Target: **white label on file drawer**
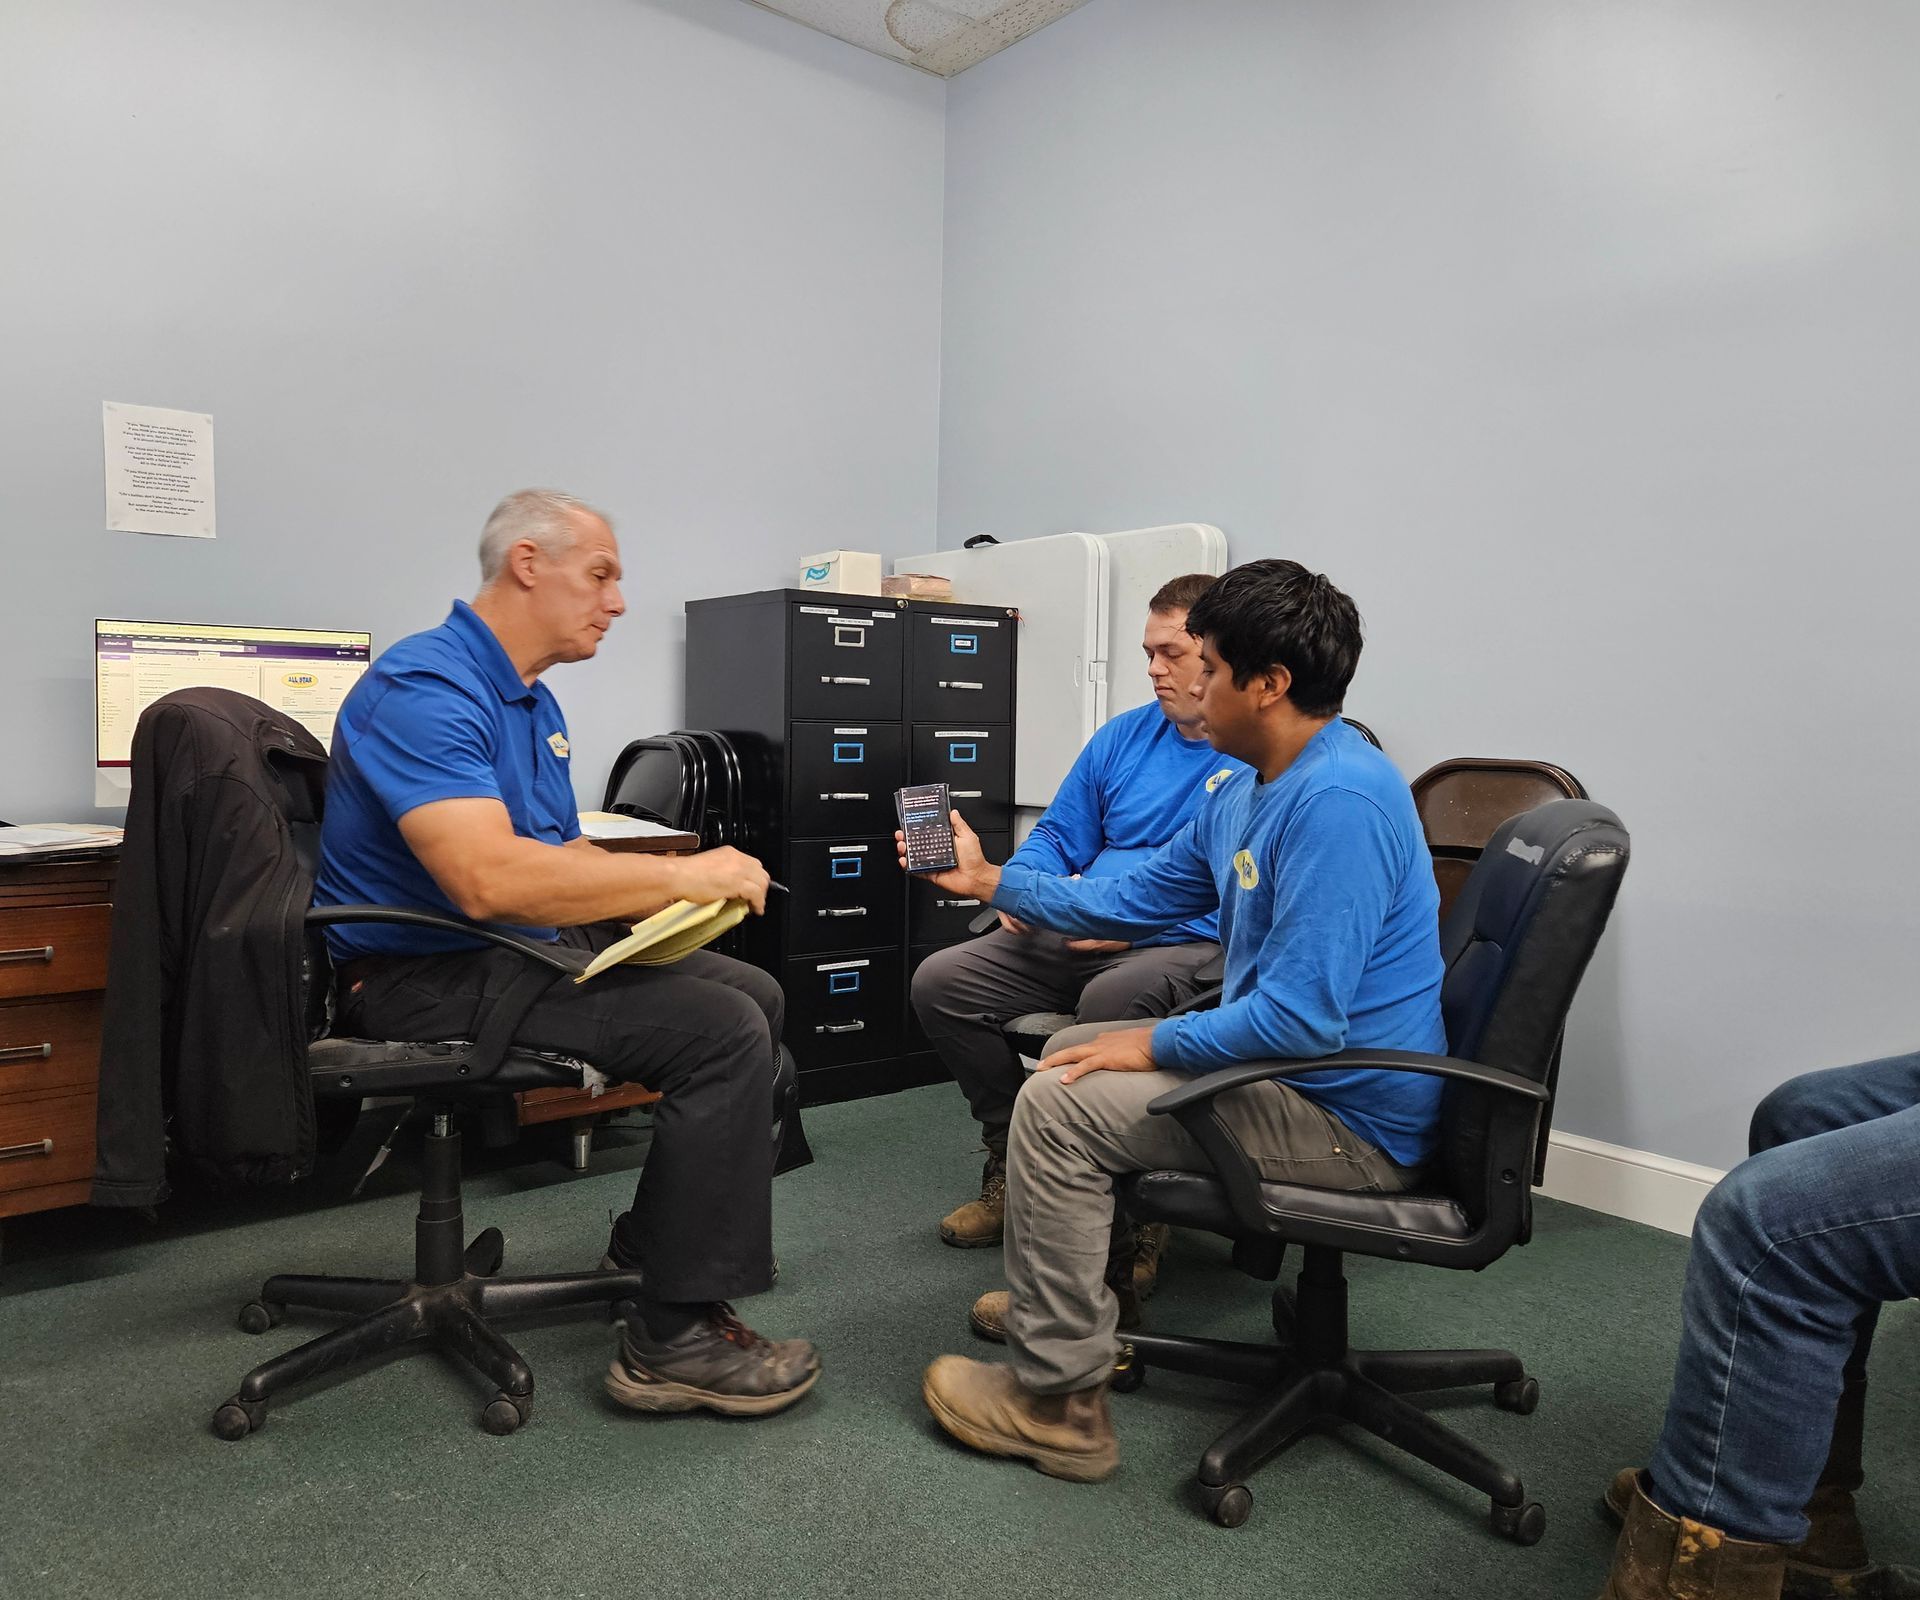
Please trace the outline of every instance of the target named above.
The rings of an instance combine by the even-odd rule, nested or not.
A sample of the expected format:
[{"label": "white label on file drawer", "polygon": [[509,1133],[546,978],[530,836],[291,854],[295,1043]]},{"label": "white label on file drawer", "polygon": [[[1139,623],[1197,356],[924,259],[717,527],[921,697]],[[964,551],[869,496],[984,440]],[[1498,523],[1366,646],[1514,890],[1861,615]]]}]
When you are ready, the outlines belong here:
[{"label": "white label on file drawer", "polygon": [[823,972],[847,969],[864,968],[870,965],[870,959],[866,958],[816,964],[816,972]]},{"label": "white label on file drawer", "polygon": [[935,617],[930,620],[935,626],[997,628],[1000,624],[998,620],[990,619]]},{"label": "white label on file drawer", "polygon": [[856,854],[868,852],[869,846],[862,844],[857,845],[828,846],[830,854]]},{"label": "white label on file drawer", "polygon": [[804,614],[838,616],[838,608],[830,606],[803,605],[798,609]]},{"label": "white label on file drawer", "polygon": [[938,739],[988,739],[991,735],[987,730],[935,730],[934,737]]},{"label": "white label on file drawer", "polygon": [[867,727],[836,727],[831,730],[835,736],[864,735],[869,731]]}]

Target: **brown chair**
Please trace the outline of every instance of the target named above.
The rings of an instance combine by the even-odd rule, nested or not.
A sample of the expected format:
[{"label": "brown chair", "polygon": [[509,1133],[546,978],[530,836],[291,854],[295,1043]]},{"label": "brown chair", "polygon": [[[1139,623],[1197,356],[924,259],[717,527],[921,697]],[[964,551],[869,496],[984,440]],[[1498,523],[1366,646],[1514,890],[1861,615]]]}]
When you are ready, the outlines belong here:
[{"label": "brown chair", "polygon": [[1410,785],[1431,854],[1443,920],[1493,834],[1508,819],[1554,799],[1588,799],[1586,788],[1569,772],[1544,761],[1456,758],[1436,763]]}]

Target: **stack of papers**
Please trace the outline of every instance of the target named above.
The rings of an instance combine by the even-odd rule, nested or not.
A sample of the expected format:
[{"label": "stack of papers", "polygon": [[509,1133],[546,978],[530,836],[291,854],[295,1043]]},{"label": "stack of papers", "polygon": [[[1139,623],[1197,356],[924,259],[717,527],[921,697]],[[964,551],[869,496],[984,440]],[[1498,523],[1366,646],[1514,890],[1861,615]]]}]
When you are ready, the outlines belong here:
[{"label": "stack of papers", "polygon": [[574,981],[582,984],[611,966],[623,963],[654,966],[669,964],[704,946],[736,926],[749,910],[744,900],[734,899],[698,904],[681,899],[633,927],[629,935],[598,954]]},{"label": "stack of papers", "polygon": [[696,836],[686,831],[647,819],[606,812],[582,812],[580,818],[583,835],[592,841],[643,838],[666,838],[676,840],[697,840]]},{"label": "stack of papers", "polygon": [[0,825],[0,857],[44,857],[57,854],[81,854],[115,849],[121,845],[124,830],[119,827],[72,824],[32,824],[16,826]]}]

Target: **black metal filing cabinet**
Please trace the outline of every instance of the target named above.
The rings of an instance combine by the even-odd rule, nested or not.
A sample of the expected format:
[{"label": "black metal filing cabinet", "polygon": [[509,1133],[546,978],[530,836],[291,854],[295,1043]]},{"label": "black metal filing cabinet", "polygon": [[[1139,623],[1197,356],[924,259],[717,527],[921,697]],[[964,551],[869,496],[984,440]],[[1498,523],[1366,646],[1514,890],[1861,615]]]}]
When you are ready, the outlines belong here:
[{"label": "black metal filing cabinet", "polygon": [[1017,615],[1012,609],[791,590],[771,590],[687,604],[686,725],[728,734],[742,759],[747,845],[792,892],[771,896],[767,915],[743,925],[745,957],[780,978],[788,1002],[787,1041],[801,1067],[804,1096],[816,1102],[931,1081],[942,1073],[912,1015],[907,986],[912,971],[930,951],[965,938],[980,905],[903,875],[896,857],[894,790],[907,783],[944,782],[993,860],[1004,860],[1011,842]]}]

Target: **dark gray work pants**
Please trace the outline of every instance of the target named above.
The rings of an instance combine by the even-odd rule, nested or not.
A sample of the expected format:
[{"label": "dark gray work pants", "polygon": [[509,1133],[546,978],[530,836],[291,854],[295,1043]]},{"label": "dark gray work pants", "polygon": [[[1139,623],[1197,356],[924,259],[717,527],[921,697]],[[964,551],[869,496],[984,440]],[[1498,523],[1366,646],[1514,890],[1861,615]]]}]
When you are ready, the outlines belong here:
[{"label": "dark gray work pants", "polygon": [[1018,935],[1002,928],[928,956],[914,975],[911,998],[925,1031],[967,1098],[988,1149],[1004,1157],[1015,1101],[1026,1075],[1019,1056],[999,1031],[1004,1022],[1032,1013],[1057,1012],[1073,1015],[1080,1023],[1164,1016],[1200,990],[1194,974],[1221,953],[1218,944],[1203,942],[1096,953],[1069,950],[1064,936],[1044,929]]},{"label": "dark gray work pants", "polygon": [[[654,1300],[689,1303],[734,1300],[771,1286],[771,1149],[769,1119],[785,1000],[777,982],[757,967],[699,950],[666,967],[617,966],[578,986],[563,977],[530,1010],[515,1042],[581,1058],[612,1078],[641,1083],[664,1096],[655,1106],[653,1141],[620,1234],[622,1253],[636,1258]],[[526,960],[502,949],[353,962],[341,996],[341,1032],[357,1036],[399,1041],[472,1038],[481,1006],[525,970]],[[596,950],[629,930],[610,924],[561,931],[562,942]]]}]

